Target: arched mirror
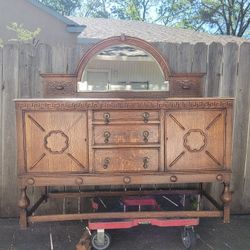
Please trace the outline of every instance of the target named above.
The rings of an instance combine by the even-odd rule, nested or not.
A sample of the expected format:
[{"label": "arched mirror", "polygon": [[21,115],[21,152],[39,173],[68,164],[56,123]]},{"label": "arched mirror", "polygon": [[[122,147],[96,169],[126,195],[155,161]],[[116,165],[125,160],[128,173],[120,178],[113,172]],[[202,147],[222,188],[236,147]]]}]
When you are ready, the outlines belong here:
[{"label": "arched mirror", "polygon": [[93,98],[156,98],[179,97],[195,97],[202,96],[203,87],[202,86],[202,79],[205,73],[175,73],[171,71],[165,58],[156,48],[149,43],[141,39],[128,36],[122,35],[120,36],[112,37],[102,40],[91,47],[82,57],[79,62],[74,74],[61,74],[49,73],[41,74],[43,80],[45,97],[70,97]]},{"label": "arched mirror", "polygon": [[77,87],[77,92],[98,92],[121,91],[151,91],[168,91],[169,87],[161,68],[158,63],[152,55],[142,49],[132,45],[123,43],[121,44],[113,45],[103,49],[93,56],[90,59],[84,69],[80,79],[78,80]]}]

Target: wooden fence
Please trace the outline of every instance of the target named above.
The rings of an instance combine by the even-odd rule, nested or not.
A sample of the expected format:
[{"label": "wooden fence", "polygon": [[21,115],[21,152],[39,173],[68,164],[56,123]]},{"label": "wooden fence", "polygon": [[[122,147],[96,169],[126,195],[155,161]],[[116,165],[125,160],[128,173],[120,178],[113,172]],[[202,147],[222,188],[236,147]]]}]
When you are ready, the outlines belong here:
[{"label": "wooden fence", "polygon": [[[233,171],[232,190],[234,191],[232,208],[235,213],[250,213],[250,208],[250,165],[250,124],[249,119],[250,103],[250,43],[244,43],[240,45],[233,43],[229,43],[225,45],[218,43],[212,43],[209,46],[203,43],[198,43],[193,45],[188,43],[177,44],[171,43],[153,43],[167,59],[173,72],[181,72],[206,73],[204,88],[204,92],[205,96],[230,96],[236,98],[235,105],[233,144]],[[16,216],[18,211],[17,204],[19,193],[17,189],[16,150],[15,115],[13,98],[38,98],[42,96],[42,91],[41,80],[39,73],[49,72],[58,73],[73,73],[79,60],[83,54],[90,46],[78,46],[71,48],[58,45],[55,48],[45,44],[39,44],[36,48],[28,44],[6,44],[0,51],[0,171],[0,217],[8,217]],[[70,211],[75,207],[79,206],[79,201],[70,200],[56,201],[50,201],[40,213],[45,213],[46,206],[51,210]],[[39,189],[32,188],[28,193],[32,203],[40,193]],[[219,196],[220,194],[220,187],[214,184],[208,187],[210,191]]]}]

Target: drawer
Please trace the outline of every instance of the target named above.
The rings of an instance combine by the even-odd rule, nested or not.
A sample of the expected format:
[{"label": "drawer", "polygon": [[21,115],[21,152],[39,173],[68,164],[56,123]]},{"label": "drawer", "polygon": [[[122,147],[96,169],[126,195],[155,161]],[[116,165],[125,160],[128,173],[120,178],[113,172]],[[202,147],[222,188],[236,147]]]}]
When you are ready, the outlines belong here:
[{"label": "drawer", "polygon": [[76,92],[76,79],[74,76],[68,75],[65,76],[52,74],[41,74],[42,78],[43,76],[44,93],[44,97],[58,97],[71,96],[75,96]]},{"label": "drawer", "polygon": [[98,111],[94,112],[93,117],[94,121],[98,121],[107,124],[114,122],[125,122],[138,121],[146,123],[153,121],[158,121],[160,120],[158,111],[147,111],[149,110],[131,111],[124,110],[114,111],[115,110],[110,111],[106,110],[108,111]]},{"label": "drawer", "polygon": [[107,145],[112,144],[145,144],[159,143],[159,125],[152,125],[148,124],[148,125],[97,125],[94,126],[94,131],[93,135],[94,139],[94,144],[103,144]]},{"label": "drawer", "polygon": [[179,97],[198,97],[202,96],[201,81],[202,80],[198,78],[190,79],[186,79],[176,78],[178,79],[174,79],[170,80],[170,96]]},{"label": "drawer", "polygon": [[95,172],[101,172],[105,173],[114,172],[131,172],[158,171],[159,165],[159,149],[137,149],[131,148],[129,149],[98,149],[94,151],[94,166]]}]

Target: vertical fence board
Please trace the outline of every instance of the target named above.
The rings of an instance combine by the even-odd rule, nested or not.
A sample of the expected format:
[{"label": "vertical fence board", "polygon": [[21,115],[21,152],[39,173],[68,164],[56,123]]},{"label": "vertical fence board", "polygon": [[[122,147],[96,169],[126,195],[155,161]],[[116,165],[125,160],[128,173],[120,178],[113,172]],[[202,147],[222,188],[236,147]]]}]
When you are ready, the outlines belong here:
[{"label": "vertical fence board", "polygon": [[177,61],[178,55],[179,44],[171,43],[165,43],[167,44],[162,44],[162,48],[163,56],[166,58],[170,68],[172,72],[178,72],[178,65]]},{"label": "vertical fence board", "polygon": [[68,61],[67,63],[68,56],[67,52],[68,52],[66,47],[62,45],[52,46],[52,72],[55,73],[67,73],[68,71]]},{"label": "vertical fence board", "polygon": [[[3,91],[4,87],[3,82],[3,50],[4,49],[0,48],[0,190],[2,190],[3,188],[3,151],[3,140],[2,142],[3,134],[3,127],[2,125],[3,121],[2,117],[3,111]],[[2,192],[0,191],[0,216],[3,216],[2,211],[3,206],[4,206],[2,198]]]},{"label": "vertical fence board", "polygon": [[31,98],[32,96],[32,85],[33,85],[37,84],[33,82],[33,72],[32,70],[33,66],[33,61],[34,47],[30,44],[20,44],[19,49],[19,64],[18,77],[19,95],[17,95],[21,98]]},{"label": "vertical fence board", "polygon": [[[250,162],[250,110],[249,113],[248,127],[247,142],[246,159],[245,163],[243,189],[242,206],[242,213],[249,213],[250,209],[250,192],[249,194],[250,186],[250,168],[249,170]],[[249,51],[250,53],[250,50]],[[249,55],[250,57],[250,54]]]},{"label": "vertical fence board", "polygon": [[32,86],[32,95],[35,99],[36,98],[42,97],[43,94],[42,79],[40,76],[40,73],[51,73],[52,71],[52,50],[50,46],[46,44],[40,44],[36,47],[33,61],[34,63],[34,71],[35,69],[34,76],[34,83]]},{"label": "vertical fence board", "polygon": [[191,71],[192,66],[193,52],[193,45],[192,45],[189,43],[181,43],[178,49],[177,60],[177,68],[178,72],[186,73],[190,73]]},{"label": "vertical fence board", "polygon": [[218,43],[211,43],[209,47],[208,56],[207,83],[205,94],[206,95],[210,97],[214,96],[218,96],[219,92],[220,81],[222,60],[223,48],[222,44]]},{"label": "vertical fence board", "polygon": [[196,43],[193,48],[193,54],[192,67],[191,72],[194,73],[206,73],[207,69],[207,58],[208,46],[204,43]]},{"label": "vertical fence board", "polygon": [[[193,73],[207,73],[207,60],[208,54],[207,56],[208,50],[208,45],[207,45],[204,43],[197,43],[194,45],[193,52],[192,68],[191,71]],[[202,87],[202,91],[203,95],[204,95],[207,84],[207,75],[205,74],[203,78]]]},{"label": "vertical fence board", "polygon": [[238,52],[239,46],[235,43],[229,43],[224,46],[223,55],[223,73],[222,80],[219,93],[220,96],[228,96],[232,97],[235,95],[236,81],[237,74],[238,56]]},{"label": "vertical fence board", "polygon": [[233,187],[234,192],[233,201],[233,211],[244,211],[243,203],[241,198],[249,196],[249,194],[244,194],[244,184],[246,188],[248,186],[245,185],[246,177],[246,173],[249,174],[248,166],[246,164],[247,142],[249,115],[250,97],[249,99],[250,91],[250,86],[249,82],[250,76],[250,43],[244,43],[240,46],[239,63],[236,95],[234,123],[233,150]]},{"label": "vertical fence board", "polygon": [[9,44],[4,47],[3,52],[4,59],[3,70],[3,81],[5,87],[3,93],[3,110],[2,117],[3,121],[2,126],[3,132],[2,136],[3,150],[3,158],[2,162],[3,166],[2,175],[2,179],[3,187],[1,191],[3,206],[1,210],[3,216],[8,217],[17,215],[17,182],[16,159],[16,142],[15,113],[15,109],[13,99],[17,98],[18,94],[18,59],[19,55],[18,50],[18,46],[15,44]]}]

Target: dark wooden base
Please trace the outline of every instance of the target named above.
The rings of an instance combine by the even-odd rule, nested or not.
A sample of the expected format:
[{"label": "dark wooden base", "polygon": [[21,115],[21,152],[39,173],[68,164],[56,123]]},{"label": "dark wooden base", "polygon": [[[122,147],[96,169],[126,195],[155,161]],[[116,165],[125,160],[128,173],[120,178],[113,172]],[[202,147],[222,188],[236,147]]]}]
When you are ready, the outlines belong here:
[{"label": "dark wooden base", "polygon": [[[21,229],[26,229],[29,221],[30,223],[39,222],[65,221],[74,220],[106,219],[116,219],[149,218],[172,218],[176,217],[181,218],[219,217],[223,217],[224,223],[229,223],[230,219],[230,212],[229,199],[227,199],[227,203],[223,205],[219,205],[212,197],[205,192],[201,189],[179,189],[157,190],[119,191],[107,191],[75,192],[51,193],[47,193],[47,189],[45,189],[45,193],[39,199],[30,209],[24,208],[20,209],[20,225]],[[200,194],[208,200],[215,208],[215,210],[181,211],[158,211],[136,212],[112,212],[96,213],[64,214],[40,215],[33,215],[35,211],[43,202],[47,202],[47,199],[59,199],[67,197],[73,197],[77,198],[82,197],[114,196],[143,195],[156,195],[159,194]],[[222,197],[228,196],[228,194],[225,194],[225,189],[227,193],[228,188],[226,187],[223,192]],[[27,197],[26,192],[21,195],[23,200],[23,197]],[[21,189],[25,191],[27,189]]]}]

